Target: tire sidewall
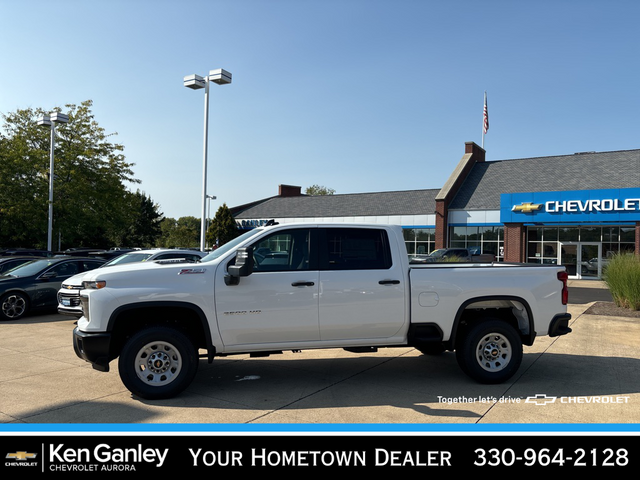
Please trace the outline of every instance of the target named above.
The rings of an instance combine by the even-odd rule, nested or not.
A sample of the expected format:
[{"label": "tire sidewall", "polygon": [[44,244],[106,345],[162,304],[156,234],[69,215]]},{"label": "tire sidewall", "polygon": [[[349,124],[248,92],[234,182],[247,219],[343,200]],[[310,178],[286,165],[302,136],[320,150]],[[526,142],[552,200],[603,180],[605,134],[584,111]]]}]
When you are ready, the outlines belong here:
[{"label": "tire sidewall", "polygon": [[[456,351],[456,358],[462,370],[470,377],[480,383],[489,384],[502,383],[514,375],[521,365],[523,354],[522,341],[517,330],[507,322],[495,319],[485,319],[470,327],[465,334]],[[479,363],[476,350],[481,339],[491,333],[498,333],[509,341],[511,348],[511,354],[508,363],[501,370],[491,372],[484,369]]]},{"label": "tire sidewall", "polygon": [[[193,344],[186,335],[175,329],[167,327],[150,327],[135,334],[125,343],[119,358],[118,368],[121,379],[124,384],[133,394],[146,399],[163,399],[170,398],[178,394],[188,387],[197,372],[198,362],[197,352]],[[136,358],[139,352],[143,347],[152,342],[163,342],[171,344],[179,353],[182,358],[181,370],[174,380],[164,385],[158,386],[151,385],[140,379],[136,373]]]}]

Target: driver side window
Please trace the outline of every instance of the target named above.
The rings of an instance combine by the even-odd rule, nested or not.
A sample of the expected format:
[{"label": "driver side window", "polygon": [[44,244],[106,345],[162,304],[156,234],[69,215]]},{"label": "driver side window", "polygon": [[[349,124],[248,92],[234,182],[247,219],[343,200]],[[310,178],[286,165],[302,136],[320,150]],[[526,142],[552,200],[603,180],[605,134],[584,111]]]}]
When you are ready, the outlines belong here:
[{"label": "driver side window", "polygon": [[301,270],[310,270],[310,233],[308,229],[295,229],[282,232],[277,232],[261,240],[257,243],[253,245],[254,267],[254,272],[302,271]]}]

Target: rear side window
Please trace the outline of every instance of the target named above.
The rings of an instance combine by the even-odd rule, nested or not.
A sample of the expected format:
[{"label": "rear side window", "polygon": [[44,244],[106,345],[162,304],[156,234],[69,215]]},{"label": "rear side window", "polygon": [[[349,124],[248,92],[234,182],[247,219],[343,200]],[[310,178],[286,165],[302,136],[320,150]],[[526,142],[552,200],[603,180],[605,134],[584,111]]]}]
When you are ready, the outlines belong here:
[{"label": "rear side window", "polygon": [[356,228],[327,228],[321,229],[320,242],[320,266],[322,270],[359,270],[388,269],[392,266],[391,255],[386,230],[378,229]]}]

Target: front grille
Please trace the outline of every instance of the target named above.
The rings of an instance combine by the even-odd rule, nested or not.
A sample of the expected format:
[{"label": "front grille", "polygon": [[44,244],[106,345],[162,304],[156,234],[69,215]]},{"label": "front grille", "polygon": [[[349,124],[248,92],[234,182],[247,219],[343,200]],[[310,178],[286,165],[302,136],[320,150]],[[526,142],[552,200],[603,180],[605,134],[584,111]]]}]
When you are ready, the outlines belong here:
[{"label": "front grille", "polygon": [[58,303],[66,307],[78,307],[81,305],[80,296],[80,290],[63,290],[58,292]]}]

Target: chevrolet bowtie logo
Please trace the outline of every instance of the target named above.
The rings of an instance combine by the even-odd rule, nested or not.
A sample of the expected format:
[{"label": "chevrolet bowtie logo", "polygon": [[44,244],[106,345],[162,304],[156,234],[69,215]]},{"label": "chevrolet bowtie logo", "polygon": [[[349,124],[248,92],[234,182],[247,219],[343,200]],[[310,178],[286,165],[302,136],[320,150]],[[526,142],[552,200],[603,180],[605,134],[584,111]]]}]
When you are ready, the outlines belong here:
[{"label": "chevrolet bowtie logo", "polygon": [[33,453],[29,453],[22,451],[18,451],[20,452],[11,453],[7,454],[6,458],[9,459],[24,460],[37,457],[35,456],[37,455]]},{"label": "chevrolet bowtie logo", "polygon": [[513,206],[512,211],[516,212],[529,213],[533,212],[534,211],[540,210],[542,206],[542,204],[534,204],[530,202],[523,202],[522,204]]},{"label": "chevrolet bowtie logo", "polygon": [[531,397],[531,396],[526,398],[525,403],[533,403],[537,405],[542,406],[549,404],[555,403],[556,399],[556,397],[547,396],[546,394],[536,394],[535,396]]}]

